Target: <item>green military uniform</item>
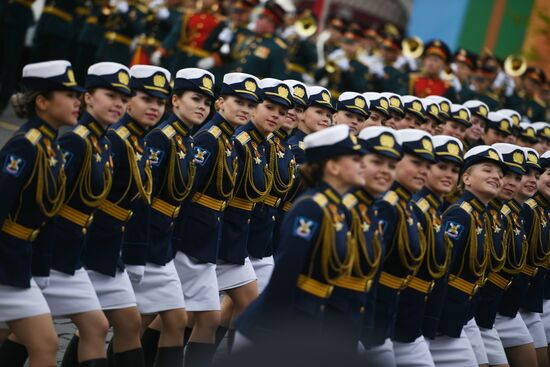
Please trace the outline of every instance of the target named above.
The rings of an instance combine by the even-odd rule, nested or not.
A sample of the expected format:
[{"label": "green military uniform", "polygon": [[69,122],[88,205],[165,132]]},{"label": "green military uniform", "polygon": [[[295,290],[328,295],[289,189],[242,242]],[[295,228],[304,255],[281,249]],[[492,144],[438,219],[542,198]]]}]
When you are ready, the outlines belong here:
[{"label": "green military uniform", "polygon": [[398,69],[391,65],[385,65],[384,68],[384,77],[378,81],[378,90],[385,92],[389,92],[401,95],[406,95],[408,91],[408,87],[409,83],[408,78],[408,74]]},{"label": "green military uniform", "polygon": [[44,7],[36,28],[31,55],[31,60],[34,62],[69,58],[71,45],[74,33],[74,27],[73,23],[77,2],[73,0],[47,0]]},{"label": "green military uniform", "polygon": [[309,39],[300,39],[297,35],[287,40],[288,44],[287,72],[288,74],[287,78],[296,80],[303,81],[303,74],[308,74],[316,67],[317,61],[317,52],[315,44]]},{"label": "green military uniform", "polygon": [[454,103],[461,104],[465,102],[476,98],[476,93],[471,90],[467,82],[461,82],[461,89],[457,91],[457,89],[453,86],[451,87],[445,92],[444,97],[449,99]]},{"label": "green military uniform", "polygon": [[[182,17],[182,10],[176,6],[168,7],[168,17],[161,19],[157,18],[155,13],[151,13],[147,18],[145,34],[144,38],[140,40],[140,43],[145,42],[145,46],[147,47],[150,55],[156,48],[161,47],[161,42],[167,37]],[[162,58],[160,66],[169,70],[173,62],[173,55],[168,55]]]},{"label": "green military uniform", "polygon": [[0,99],[0,112],[5,108],[16,86],[18,76],[21,75],[21,70],[22,54],[24,46],[26,33],[28,29],[34,22],[34,18],[31,6],[34,0],[18,1],[13,0],[6,3],[2,1],[2,12],[0,15],[0,30],[1,48],[0,53],[2,56],[1,60]]},{"label": "green military uniform", "polygon": [[520,92],[514,94],[507,99],[506,103],[506,107],[520,112],[523,116],[528,118],[532,122],[541,121],[545,121],[546,113],[546,105],[543,101],[536,97],[531,97],[520,91]]},{"label": "green military uniform", "polygon": [[88,68],[95,62],[95,56],[98,48],[105,34],[104,24],[106,16],[102,12],[105,0],[92,0],[91,7],[89,14],[86,18],[82,27],[78,35],[78,41],[76,49],[76,54],[74,63],[76,76],[79,83],[84,83]]},{"label": "green military uniform", "polygon": [[131,46],[133,39],[138,35],[143,33],[144,29],[145,18],[148,12],[147,6],[138,3],[131,5],[125,14],[115,9],[107,18],[104,24],[105,32],[99,46],[95,57],[97,62],[106,61],[110,61],[128,65],[132,59]]},{"label": "green military uniform", "polygon": [[230,68],[238,72],[242,72],[254,75],[261,79],[269,77],[283,80],[287,76],[285,60],[287,59],[287,46],[286,42],[277,36],[267,34],[265,35],[258,35],[248,44],[247,42],[243,43],[243,47],[248,45],[245,57],[234,61]]},{"label": "green military uniform", "polygon": [[475,99],[479,100],[483,102],[488,106],[491,111],[495,111],[503,108],[504,104],[500,96],[496,93],[487,91],[488,92],[483,93],[475,92],[474,90],[474,97],[470,99]]},{"label": "green military uniform", "polygon": [[77,60],[78,49],[79,39],[80,33],[86,23],[87,18],[90,16],[93,5],[86,0],[76,0],[78,5],[75,9],[75,14],[73,18],[73,30],[71,44],[70,49],[69,60],[73,65]]}]

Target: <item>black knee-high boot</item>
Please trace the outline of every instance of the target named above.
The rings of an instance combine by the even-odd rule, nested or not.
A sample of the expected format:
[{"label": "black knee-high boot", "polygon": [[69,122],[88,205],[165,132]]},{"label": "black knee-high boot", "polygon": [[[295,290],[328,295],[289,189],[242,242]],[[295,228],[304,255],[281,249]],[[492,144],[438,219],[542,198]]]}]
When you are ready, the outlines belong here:
[{"label": "black knee-high boot", "polygon": [[186,348],[184,362],[185,367],[207,367],[211,366],[212,362],[216,349],[215,344],[207,344],[203,343],[189,342]]},{"label": "black knee-high boot", "polygon": [[95,359],[84,361],[79,364],[79,367],[107,367],[108,363],[106,358],[98,358],[100,359]]},{"label": "black knee-high boot", "polygon": [[68,345],[66,349],[62,360],[61,367],[79,367],[78,358],[78,353],[79,337],[74,334]]},{"label": "black knee-high boot", "polygon": [[147,367],[153,367],[160,337],[160,331],[151,328],[147,328],[143,334],[141,341],[143,351],[144,355],[145,365]]},{"label": "black knee-high boot", "polygon": [[114,356],[114,365],[117,367],[144,367],[145,365],[143,350],[141,347],[136,349],[130,350],[123,352],[118,353],[114,353],[113,358]]},{"label": "black knee-high boot", "polygon": [[226,335],[229,329],[223,326],[219,326],[216,331],[215,339],[215,343],[216,349],[217,349]]},{"label": "black knee-high boot", "polygon": [[13,341],[7,338],[0,347],[0,361],[2,361],[2,366],[11,367],[23,367],[28,357],[28,353],[24,345]]},{"label": "black knee-high boot", "polygon": [[157,353],[156,359],[155,360],[154,367],[183,367],[183,355],[184,350],[183,346],[177,346],[173,347],[159,347]]},{"label": "black knee-high boot", "polygon": [[235,338],[236,330],[234,329],[229,329],[227,335],[227,344],[228,354],[231,354],[233,347]]}]

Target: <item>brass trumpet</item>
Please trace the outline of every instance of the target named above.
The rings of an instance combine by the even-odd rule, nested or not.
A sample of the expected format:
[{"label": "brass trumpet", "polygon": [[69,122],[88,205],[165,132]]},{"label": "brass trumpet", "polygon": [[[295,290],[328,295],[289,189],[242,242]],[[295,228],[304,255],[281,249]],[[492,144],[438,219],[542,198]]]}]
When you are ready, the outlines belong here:
[{"label": "brass trumpet", "polygon": [[504,62],[504,69],[505,73],[511,77],[518,77],[524,74],[527,68],[527,61],[525,57],[521,55],[515,54],[507,56]]},{"label": "brass trumpet", "polygon": [[414,36],[403,39],[402,44],[402,53],[405,57],[409,57],[414,59],[418,58],[423,54],[424,48],[424,43],[418,36]]},{"label": "brass trumpet", "polygon": [[303,16],[296,20],[294,26],[297,34],[302,38],[308,38],[312,36],[316,33],[318,28],[316,20],[310,12],[306,12]]}]

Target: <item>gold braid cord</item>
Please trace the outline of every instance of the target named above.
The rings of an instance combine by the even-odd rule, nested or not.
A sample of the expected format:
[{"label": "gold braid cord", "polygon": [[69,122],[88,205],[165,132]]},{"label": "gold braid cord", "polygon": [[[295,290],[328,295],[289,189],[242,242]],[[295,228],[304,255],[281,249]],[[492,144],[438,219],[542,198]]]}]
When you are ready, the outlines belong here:
[{"label": "gold braid cord", "polygon": [[516,251],[514,230],[520,230],[520,227],[516,213],[511,213],[507,219],[505,240],[507,244],[508,254],[505,266],[504,265],[503,271],[507,273],[512,275],[519,274],[522,268],[526,261],[528,252],[528,244],[524,236],[521,240],[522,247],[521,253],[518,260],[518,255]]},{"label": "gold braid cord", "polygon": [[273,193],[277,196],[282,197],[289,191],[293,184],[296,166],[294,159],[289,162],[288,173],[288,182],[284,181],[280,174],[278,155],[277,153],[285,150],[280,145],[279,141],[270,141],[270,150],[269,157],[270,155],[269,167],[273,174],[273,184],[272,189]]},{"label": "gold braid cord", "polygon": [[[45,216],[50,218],[57,214],[64,202],[66,189],[66,176],[63,168],[61,168],[57,177],[56,178],[50,166],[47,154],[41,146],[37,144],[37,154],[35,164],[29,180],[21,192],[23,193],[28,186],[34,181],[34,177],[36,177],[36,194],[35,196],[36,202],[40,210]],[[54,184],[54,188],[50,188],[50,181]]]},{"label": "gold braid cord", "polygon": [[[530,263],[536,266],[544,266],[548,257],[548,253],[545,249],[545,244],[542,238],[542,230],[541,232],[542,224],[539,209],[541,207],[537,206],[536,208],[532,208],[533,212],[533,221],[529,232],[528,233],[527,239],[529,247],[529,257]],[[544,211],[542,211],[542,215],[544,215]]]},{"label": "gold braid cord", "polygon": [[426,247],[426,263],[429,275],[434,279],[439,279],[447,272],[450,261],[451,249],[452,245],[448,237],[444,235],[444,240],[445,254],[443,263],[438,263],[437,258],[437,252],[435,236],[435,230],[433,223],[432,216],[436,215],[435,210],[431,206],[429,209],[429,213],[424,212],[426,223],[425,235]]},{"label": "gold braid cord", "polygon": [[[206,183],[204,186],[203,190],[206,190],[215,178],[217,192],[223,200],[228,200],[232,198],[235,185],[238,166],[236,159],[233,162],[232,171],[225,155],[226,146],[224,142],[227,138],[223,137],[223,139],[218,139],[218,149],[214,166]],[[224,191],[224,177],[229,180],[230,186],[228,191]],[[227,149],[231,148],[228,144]],[[199,194],[205,193],[203,192]]]},{"label": "gold braid cord", "polygon": [[142,178],[141,174],[136,158],[136,153],[128,140],[124,140],[127,152],[128,160],[132,177],[137,189],[140,196],[147,204],[151,204],[152,182],[152,176],[150,164],[146,163],[144,169],[145,179]]},{"label": "gold braid cord", "polygon": [[[349,210],[352,216],[350,245],[351,243],[353,245],[349,252],[355,252],[353,264],[353,274],[360,278],[364,278],[370,280],[374,278],[381,262],[382,252],[378,229],[373,233],[372,245],[374,252],[372,259],[370,255],[367,246],[366,232],[363,231],[362,221],[356,208],[354,208]],[[361,259],[368,265],[368,269],[363,269]]]},{"label": "gold braid cord", "polygon": [[181,202],[187,197],[192,188],[195,175],[195,165],[194,160],[190,160],[188,168],[188,178],[186,182],[184,177],[177,153],[176,143],[171,138],[170,142],[171,146],[169,155],[167,161],[167,169],[162,186],[159,192],[161,192],[163,187],[165,189],[170,199],[176,202]]},{"label": "gold braid cord", "polygon": [[254,184],[254,159],[252,158],[252,154],[247,146],[243,146],[245,150],[245,159],[243,171],[236,192],[239,192],[241,188],[243,189],[245,198],[251,202],[256,203],[263,201],[264,197],[270,192],[273,182],[273,173],[269,169],[267,165],[264,166],[264,175],[265,189],[261,190]]},{"label": "gold braid cord", "polygon": [[492,234],[492,228],[488,213],[484,213],[483,216],[484,231],[485,231],[484,245],[490,249],[491,258],[490,265],[490,269],[492,272],[496,272],[500,271],[504,267],[506,259],[507,252],[506,243],[504,240],[502,243],[502,252],[499,256],[495,247]]},{"label": "gold braid cord", "polygon": [[417,271],[423,261],[426,251],[426,240],[423,234],[419,230],[420,240],[420,251],[419,256],[415,257],[410,247],[409,237],[407,229],[407,218],[406,209],[401,205],[403,205],[400,201],[395,207],[397,214],[397,227],[394,235],[390,252],[397,248],[401,264],[408,270],[413,273]]}]

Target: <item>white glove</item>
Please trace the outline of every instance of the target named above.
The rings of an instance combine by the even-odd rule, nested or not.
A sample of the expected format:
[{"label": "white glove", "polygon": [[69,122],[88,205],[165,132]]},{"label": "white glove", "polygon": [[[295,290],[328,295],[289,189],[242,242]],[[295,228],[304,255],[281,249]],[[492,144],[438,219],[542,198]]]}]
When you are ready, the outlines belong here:
[{"label": "white glove", "polygon": [[215,61],[214,57],[209,56],[211,57],[206,57],[199,60],[197,63],[198,68],[205,69],[209,69],[215,66]]},{"label": "white glove", "polygon": [[343,71],[347,71],[349,69],[350,65],[349,60],[348,61],[347,57],[341,57],[334,61],[337,66]]},{"label": "white glove", "polygon": [[121,13],[125,13],[128,12],[129,8],[129,6],[127,2],[125,1],[123,2],[118,2],[116,5],[116,10]]},{"label": "white glove", "polygon": [[219,40],[224,43],[230,43],[233,38],[233,33],[229,27],[225,27],[220,33],[218,36],[218,40]]},{"label": "white glove", "polygon": [[454,76],[453,75],[452,84],[456,92],[461,92],[462,90],[462,85],[458,77]]},{"label": "white glove", "polygon": [[140,284],[142,281],[144,274],[145,270],[145,266],[143,265],[125,265],[126,270],[132,283]]},{"label": "white glove", "polygon": [[170,16],[170,12],[169,11],[166,7],[163,7],[159,9],[157,13],[157,19],[162,20],[166,19]]},{"label": "white glove", "polygon": [[48,287],[50,282],[50,278],[49,276],[45,277],[39,276],[33,276],[33,278],[37,284],[40,289],[43,290]]},{"label": "white glove", "polygon": [[152,64],[157,66],[161,64],[162,52],[158,50],[157,50],[153,52],[150,58],[150,60]]},{"label": "white glove", "polygon": [[160,7],[165,5],[165,1],[163,0],[151,0],[151,2],[149,4],[149,8],[152,9]]}]

